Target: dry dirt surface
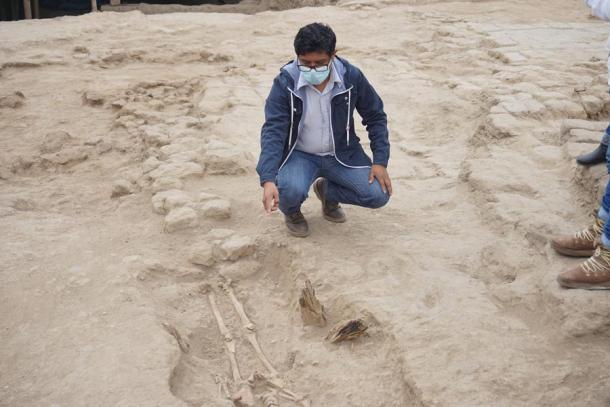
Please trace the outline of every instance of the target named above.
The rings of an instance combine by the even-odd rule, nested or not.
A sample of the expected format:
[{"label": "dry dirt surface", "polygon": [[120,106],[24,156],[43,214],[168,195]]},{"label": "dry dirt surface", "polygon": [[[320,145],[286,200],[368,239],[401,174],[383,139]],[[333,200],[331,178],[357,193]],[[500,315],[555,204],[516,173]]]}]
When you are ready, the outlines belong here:
[{"label": "dry dirt surface", "polygon": [[[608,105],[605,43],[610,26],[591,17],[581,1],[404,2],[347,0],[329,6],[254,13],[101,13],[50,20],[0,23],[0,330],[0,406],[232,406],[229,396],[251,390],[255,406],[469,406],[606,406],[610,404],[610,294],[558,288],[557,272],[577,262],[552,253],[547,237],[586,226],[605,178],[605,168],[577,169],[572,158],[594,146],[607,122]],[[389,169],[396,191],[388,207],[375,211],[347,206],[347,224],[326,223],[314,198],[303,206],[313,234],[302,240],[288,237],[279,215],[266,216],[260,204],[261,193],[255,171],[264,101],[279,67],[292,58],[292,40],[299,26],[318,20],[330,24],[338,34],[340,54],[362,69],[384,99],[391,129],[392,155]],[[329,322],[326,327],[302,326],[298,298],[309,278]],[[323,338],[337,322],[358,317],[369,327],[357,340],[332,344]]]}]

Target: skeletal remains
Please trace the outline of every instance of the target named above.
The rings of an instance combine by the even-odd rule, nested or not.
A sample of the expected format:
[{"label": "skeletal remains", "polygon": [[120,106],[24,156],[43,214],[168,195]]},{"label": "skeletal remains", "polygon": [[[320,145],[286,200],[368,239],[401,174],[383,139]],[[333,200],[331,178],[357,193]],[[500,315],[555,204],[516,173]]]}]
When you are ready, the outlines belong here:
[{"label": "skeletal remains", "polygon": [[[231,285],[232,281],[228,280],[220,284],[220,288],[229,298],[242,323],[242,328],[257,357],[267,370],[267,374],[256,372],[245,381],[241,375],[237,361],[235,343],[234,339],[226,325],[217,305],[216,292],[209,284],[202,286],[202,293],[207,294],[209,302],[220,332],[224,339],[225,351],[229,359],[233,381],[233,386],[236,390],[231,394],[225,381],[221,377],[216,377],[216,381],[219,385],[219,393],[225,397],[229,397],[237,407],[254,407],[257,398],[261,400],[265,407],[274,407],[279,406],[279,397],[289,400],[302,407],[310,407],[311,403],[306,397],[293,392],[286,388],[277,371],[265,356],[258,342],[255,325],[249,319],[242,304],[237,297]],[[253,394],[258,385],[268,389],[257,397]]]}]

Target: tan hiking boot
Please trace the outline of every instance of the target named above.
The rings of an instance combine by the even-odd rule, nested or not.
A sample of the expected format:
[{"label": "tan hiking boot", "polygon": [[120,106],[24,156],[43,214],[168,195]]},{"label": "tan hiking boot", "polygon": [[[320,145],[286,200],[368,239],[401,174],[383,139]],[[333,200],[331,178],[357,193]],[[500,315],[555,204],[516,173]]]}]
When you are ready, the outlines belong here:
[{"label": "tan hiking boot", "polygon": [[588,257],[593,255],[596,247],[600,244],[600,239],[603,232],[604,221],[596,216],[594,223],[585,229],[578,232],[573,235],[567,235],[561,236],[551,239],[551,245],[555,251],[566,256],[579,257]]},{"label": "tan hiking boot", "polygon": [[610,289],[610,251],[602,246],[598,246],[593,256],[575,268],[562,272],[558,275],[557,280],[560,285],[567,288],[602,289]]},{"label": "tan hiking boot", "polygon": [[313,186],[313,189],[316,195],[322,204],[322,208],[323,216],[326,220],[337,223],[342,223],[346,221],[346,217],[344,212],[339,203],[335,202],[330,202],[326,200],[325,196],[324,183],[324,178],[319,178],[321,179],[316,180]]},{"label": "tan hiking boot", "polygon": [[285,215],[285,223],[287,227],[290,234],[296,237],[307,237],[310,233],[307,221],[301,211],[295,213],[290,215]]}]

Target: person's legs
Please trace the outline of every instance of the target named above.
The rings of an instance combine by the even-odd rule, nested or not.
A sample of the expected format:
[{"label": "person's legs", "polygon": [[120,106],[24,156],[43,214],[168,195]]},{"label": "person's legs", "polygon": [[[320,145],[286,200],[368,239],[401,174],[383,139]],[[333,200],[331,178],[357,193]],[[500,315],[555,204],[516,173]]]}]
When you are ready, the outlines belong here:
[{"label": "person's legs", "polygon": [[[562,272],[558,275],[557,279],[560,285],[567,288],[606,289],[610,289],[610,223],[608,220],[610,217],[610,181],[606,187],[602,203],[598,211],[595,225],[587,229],[591,235],[597,236],[594,244],[597,248],[591,257],[583,263],[576,267]],[[597,242],[600,236],[602,242]],[[608,165],[608,170],[610,174],[610,165]]]},{"label": "person's legs", "polygon": [[301,205],[307,198],[309,189],[313,182],[318,176],[319,171],[320,157],[295,150],[279,172],[277,178],[277,183],[279,194],[279,210],[286,215],[291,215],[300,211]]},{"label": "person's legs", "polygon": [[610,140],[610,125],[609,125],[603,135],[599,145],[591,152],[581,155],[576,158],[578,164],[588,166],[594,165],[602,163],[606,161],[606,156],[608,149],[608,144]]},{"label": "person's legs", "polygon": [[373,183],[369,183],[370,168],[352,168],[346,167],[337,162],[334,158],[329,157],[325,157],[325,164],[321,173],[325,180],[325,197],[328,202],[334,202],[355,205],[370,208],[379,208],[385,205],[389,200],[389,195],[383,191],[379,182],[375,179]]}]

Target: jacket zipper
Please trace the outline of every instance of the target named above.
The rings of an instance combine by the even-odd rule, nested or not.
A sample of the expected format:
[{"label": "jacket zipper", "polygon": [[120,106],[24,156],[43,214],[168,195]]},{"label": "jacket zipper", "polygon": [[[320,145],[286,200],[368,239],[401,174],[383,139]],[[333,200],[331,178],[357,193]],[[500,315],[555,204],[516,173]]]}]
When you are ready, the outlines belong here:
[{"label": "jacket zipper", "polygon": [[[331,112],[330,116],[331,128],[332,137],[331,137],[333,144],[333,155],[338,162],[345,167],[358,169],[361,168],[370,168],[370,166],[351,166],[344,163],[339,159],[336,153],[336,149],[332,121],[332,99],[331,102]],[[337,94],[334,98],[345,93],[348,93],[348,104],[347,123],[346,127],[348,144],[349,146],[349,137],[350,125],[349,127],[351,108],[351,89],[353,88],[353,84],[349,89]]]}]

